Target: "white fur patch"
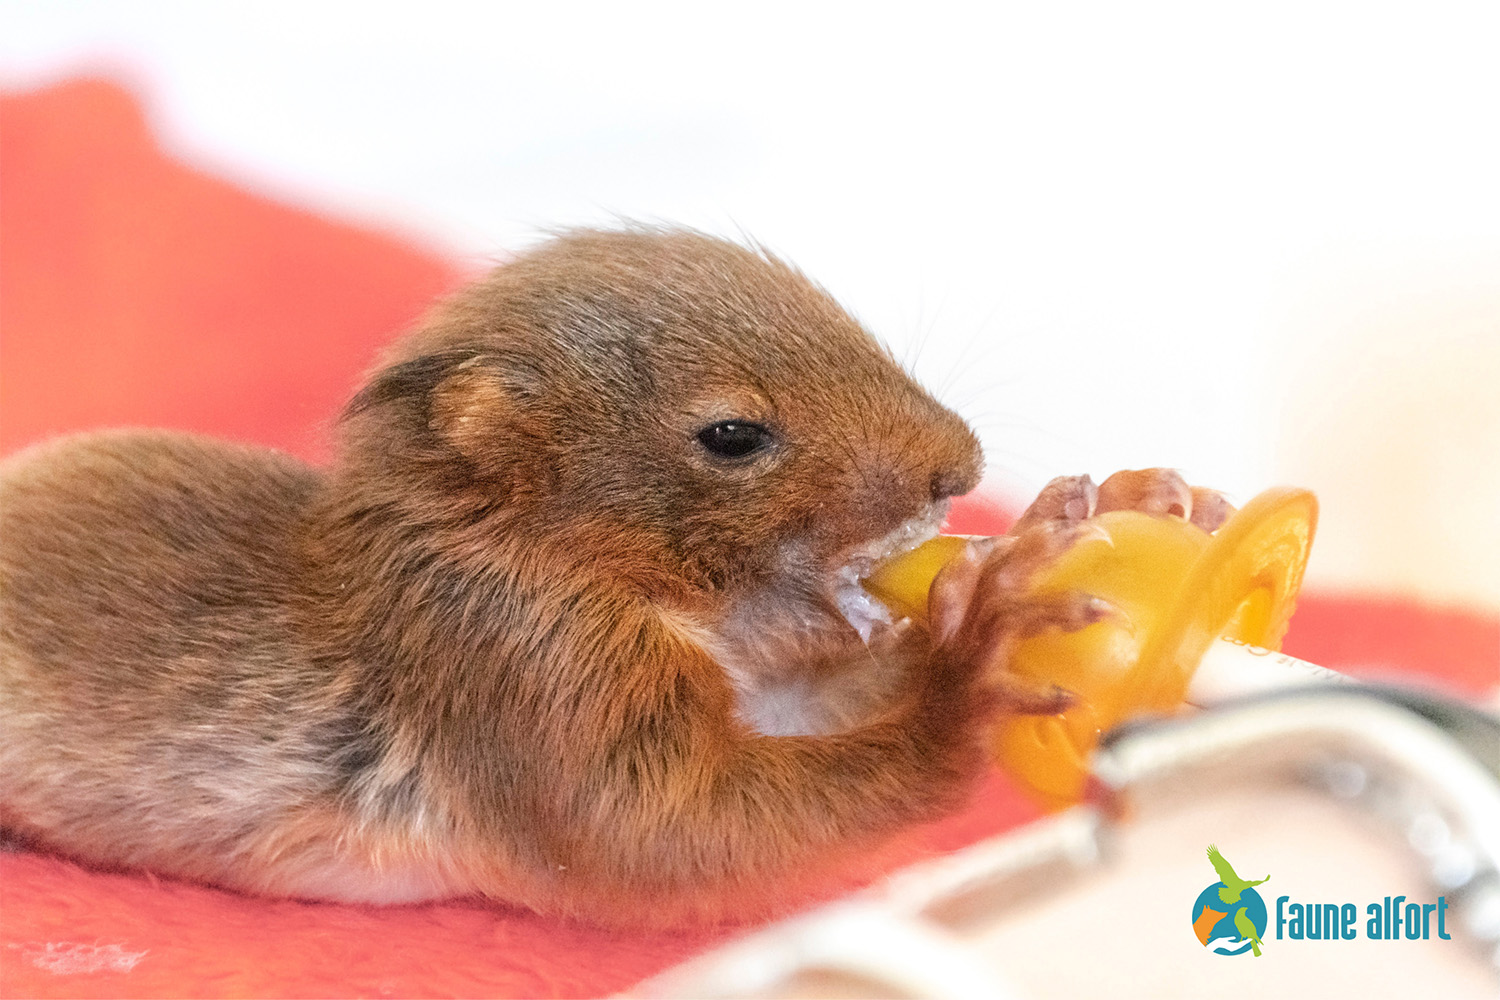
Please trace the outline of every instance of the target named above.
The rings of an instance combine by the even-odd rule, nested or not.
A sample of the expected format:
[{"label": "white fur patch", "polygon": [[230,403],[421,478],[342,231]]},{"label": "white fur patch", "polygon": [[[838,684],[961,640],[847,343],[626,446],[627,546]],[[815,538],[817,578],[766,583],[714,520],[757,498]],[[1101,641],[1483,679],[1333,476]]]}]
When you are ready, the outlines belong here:
[{"label": "white fur patch", "polygon": [[[703,645],[714,656],[735,688],[739,719],[764,735],[820,735],[844,730],[858,724],[891,690],[897,671],[870,650],[872,638],[879,631],[897,635],[906,622],[894,622],[891,612],[860,585],[881,561],[922,544],[937,534],[949,509],[946,502],[932,505],[884,536],[855,547],[828,577],[822,596],[795,593],[796,587],[773,588],[744,599]],[[793,544],[787,549],[788,568],[805,566],[805,552]]]},{"label": "white fur patch", "polygon": [[349,858],[333,857],[318,864],[301,869],[287,885],[277,887],[297,896],[351,903],[369,903],[381,905],[409,904],[450,897],[456,894],[456,889],[433,868],[419,863],[392,863],[379,868]]}]

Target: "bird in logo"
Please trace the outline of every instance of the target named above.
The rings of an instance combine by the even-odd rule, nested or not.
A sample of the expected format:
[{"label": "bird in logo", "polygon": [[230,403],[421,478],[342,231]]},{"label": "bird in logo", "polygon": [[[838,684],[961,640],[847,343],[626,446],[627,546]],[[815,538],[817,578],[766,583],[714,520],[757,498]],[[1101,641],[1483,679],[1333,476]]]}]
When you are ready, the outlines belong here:
[{"label": "bird in logo", "polygon": [[1262,954],[1260,937],[1256,928],[1248,916],[1246,907],[1240,907],[1234,917],[1234,923],[1242,939],[1250,941],[1254,956],[1258,957]]},{"label": "bird in logo", "polygon": [[1238,902],[1243,891],[1248,888],[1259,885],[1269,880],[1269,876],[1258,881],[1247,881],[1238,876],[1227,860],[1222,856],[1215,844],[1209,844],[1207,851],[1208,857],[1225,888],[1219,890],[1218,894],[1223,903],[1233,903]]}]

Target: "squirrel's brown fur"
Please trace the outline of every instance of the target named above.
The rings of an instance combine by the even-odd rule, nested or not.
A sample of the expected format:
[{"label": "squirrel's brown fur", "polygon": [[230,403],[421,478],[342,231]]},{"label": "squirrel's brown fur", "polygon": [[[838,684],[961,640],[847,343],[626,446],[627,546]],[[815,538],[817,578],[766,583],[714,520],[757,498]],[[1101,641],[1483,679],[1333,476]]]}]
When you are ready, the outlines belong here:
[{"label": "squirrel's brown fur", "polygon": [[[597,920],[676,920],[774,906],[783,883],[950,805],[982,763],[978,734],[998,701],[984,675],[1005,627],[1009,577],[997,570],[935,599],[973,624],[938,643],[916,628],[871,652],[831,603],[831,574],[855,550],[977,483],[981,453],[967,426],[923,391],[826,293],[771,256],[681,230],[571,232],[502,267],[443,306],[389,352],[347,410],[334,463],[321,470],[274,452],[166,432],[106,432],[39,446],[6,462],[0,483],[0,821],[10,830],[93,863],[140,867],[263,893],[387,902],[474,893]],[[781,734],[755,730],[744,702],[778,683],[788,690],[859,692],[845,705]],[[708,453],[695,435],[728,418],[768,427],[775,443],[749,458],[726,462]]]}]

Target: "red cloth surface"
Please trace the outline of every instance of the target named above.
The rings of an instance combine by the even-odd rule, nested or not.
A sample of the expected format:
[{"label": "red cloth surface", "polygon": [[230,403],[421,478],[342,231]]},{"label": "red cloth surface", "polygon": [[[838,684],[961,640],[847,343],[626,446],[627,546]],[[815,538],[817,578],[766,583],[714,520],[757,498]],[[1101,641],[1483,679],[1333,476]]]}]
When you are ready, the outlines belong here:
[{"label": "red cloth surface", "polygon": [[434,297],[461,281],[456,265],[391,239],[281,206],[173,161],[158,149],[130,95],[107,83],[80,80],[39,93],[6,97],[0,122],[0,324],[0,451],[61,432],[110,425],[168,426],[259,442],[315,459],[325,454],[325,430],[380,346],[421,314]]},{"label": "red cloth surface", "polygon": [[[325,456],[327,424],[381,346],[462,276],[455,264],[387,237],[279,205],[173,161],[158,149],[133,98],[112,83],[84,80],[0,99],[0,454],[64,431],[116,424],[179,427],[279,447],[315,460]],[[605,932],[474,901],[386,908],[266,900],[137,874],[99,873],[38,853],[0,855],[0,996],[584,996],[616,992],[736,932]],[[1307,596],[1286,645],[1289,652],[1350,672],[1413,674],[1466,693],[1486,691],[1496,682],[1500,620],[1402,602]],[[946,851],[1032,819],[1039,812],[996,775],[961,814],[913,833],[890,857],[909,858]],[[1008,518],[996,504],[978,498],[955,511],[954,529],[974,533],[1002,531]]]}]

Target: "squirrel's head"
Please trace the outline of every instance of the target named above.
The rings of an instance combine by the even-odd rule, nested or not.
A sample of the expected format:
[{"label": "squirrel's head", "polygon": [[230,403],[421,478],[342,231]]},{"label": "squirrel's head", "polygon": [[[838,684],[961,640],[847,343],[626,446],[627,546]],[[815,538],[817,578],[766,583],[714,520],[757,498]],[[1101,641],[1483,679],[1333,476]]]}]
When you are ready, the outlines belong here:
[{"label": "squirrel's head", "polygon": [[641,572],[667,572],[706,592],[762,585],[779,575],[813,583],[881,539],[936,526],[947,499],[975,486],[982,461],[977,439],[961,419],[935,401],[830,296],[796,270],[768,254],[686,230],[634,229],[568,232],[506,264],[452,299],[392,350],[348,410],[342,466],[398,483],[419,515],[528,534],[536,545],[594,543],[641,558]]}]

